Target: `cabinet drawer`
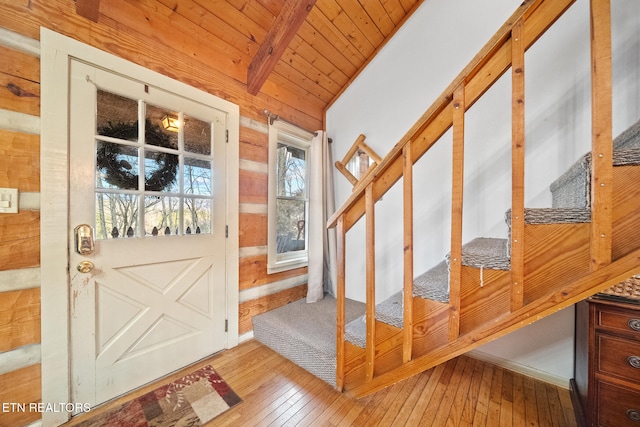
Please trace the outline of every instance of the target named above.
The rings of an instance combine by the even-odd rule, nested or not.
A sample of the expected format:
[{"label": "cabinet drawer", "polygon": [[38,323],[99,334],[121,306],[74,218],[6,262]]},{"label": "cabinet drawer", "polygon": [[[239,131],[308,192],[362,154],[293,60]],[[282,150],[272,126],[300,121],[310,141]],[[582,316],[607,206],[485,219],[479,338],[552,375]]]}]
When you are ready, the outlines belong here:
[{"label": "cabinet drawer", "polygon": [[640,342],[627,340],[602,334],[596,334],[597,342],[597,349],[596,368],[601,372],[609,375],[621,377],[629,381],[636,382],[640,385]]},{"label": "cabinet drawer", "polygon": [[640,312],[630,312],[618,311],[612,308],[599,308],[597,311],[597,326],[614,331],[627,333],[637,339],[640,339]]},{"label": "cabinet drawer", "polygon": [[640,424],[640,392],[610,384],[602,381],[598,381],[598,387],[599,389],[597,407],[598,414],[597,415],[598,426],[607,427],[638,427]]}]

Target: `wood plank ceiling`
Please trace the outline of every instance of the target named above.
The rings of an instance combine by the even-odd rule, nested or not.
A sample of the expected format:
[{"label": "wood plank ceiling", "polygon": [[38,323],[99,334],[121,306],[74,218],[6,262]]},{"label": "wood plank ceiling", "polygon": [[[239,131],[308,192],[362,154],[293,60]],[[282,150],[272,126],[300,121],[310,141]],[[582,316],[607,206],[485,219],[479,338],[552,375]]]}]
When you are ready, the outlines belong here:
[{"label": "wood plank ceiling", "polygon": [[[313,110],[323,111],[332,104],[424,0],[143,0],[146,10],[155,10],[165,14],[180,16],[168,17],[195,27],[189,32],[198,35],[200,39],[221,44],[217,51],[231,55],[235,63],[245,69],[244,73],[236,73],[235,78],[245,84],[250,93],[255,94],[261,91],[273,96],[282,91],[301,99]],[[77,0],[77,13],[95,21],[99,19],[100,0]]]}]

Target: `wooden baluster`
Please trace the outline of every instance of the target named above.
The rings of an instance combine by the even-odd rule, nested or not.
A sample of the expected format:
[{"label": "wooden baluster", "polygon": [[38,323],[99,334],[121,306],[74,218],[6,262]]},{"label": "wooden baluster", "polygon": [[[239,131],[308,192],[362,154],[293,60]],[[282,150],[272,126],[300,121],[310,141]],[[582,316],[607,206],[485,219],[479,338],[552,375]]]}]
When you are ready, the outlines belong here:
[{"label": "wooden baluster", "polygon": [[462,220],[464,173],[464,141],[465,87],[463,81],[455,90],[453,96],[453,150],[452,173],[452,201],[451,234],[450,268],[449,317],[449,341],[458,339],[460,327],[460,288],[462,257]]},{"label": "wooden baluster", "polygon": [[373,194],[373,182],[366,186],[365,197],[365,202],[366,206],[365,210],[366,220],[366,367],[365,372],[366,380],[370,382],[373,378],[375,365],[375,265],[375,200]]},{"label": "wooden baluster", "polygon": [[611,31],[611,13],[610,0],[591,0],[591,46],[592,78],[592,166],[591,193],[591,270],[594,271],[611,262],[612,212],[612,185],[613,165],[612,158],[613,154],[612,141],[612,92]]},{"label": "wooden baluster", "polygon": [[403,148],[403,190],[404,210],[403,214],[404,228],[404,278],[403,301],[404,310],[403,315],[403,363],[406,363],[412,359],[413,323],[413,218],[413,160],[411,150],[411,143],[409,142]]},{"label": "wooden baluster", "polygon": [[524,31],[524,24],[521,18],[513,27],[511,37],[512,71],[512,200],[510,241],[511,247],[511,312],[523,307],[524,299],[523,295],[524,277],[524,211],[525,149],[525,127],[524,104],[525,89],[524,74],[524,56],[525,52]]},{"label": "wooden baluster", "polygon": [[337,284],[336,321],[336,389],[341,392],[344,388],[345,346],[344,334],[345,330],[345,280],[346,240],[346,234],[344,228],[344,214],[337,219],[336,232]]}]

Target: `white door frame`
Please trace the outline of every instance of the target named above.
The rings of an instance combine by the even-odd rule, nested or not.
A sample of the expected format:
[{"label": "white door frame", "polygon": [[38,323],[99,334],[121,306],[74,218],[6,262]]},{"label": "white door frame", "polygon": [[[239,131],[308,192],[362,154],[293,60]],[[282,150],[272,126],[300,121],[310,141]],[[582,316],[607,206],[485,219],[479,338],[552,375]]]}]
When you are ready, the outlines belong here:
[{"label": "white door frame", "polygon": [[[69,316],[70,312],[68,242],[69,164],[69,110],[68,105],[70,56],[113,72],[141,80],[148,84],[166,89],[227,112],[229,135],[227,151],[227,177],[226,224],[228,228],[226,271],[226,301],[228,325],[226,348],[230,348],[238,344],[238,272],[239,256],[238,252],[239,160],[239,106],[150,70],[41,27],[41,260],[41,299],[42,403],[70,402],[70,355]],[[59,425],[69,420],[70,414],[65,412],[43,412],[42,425]]]}]

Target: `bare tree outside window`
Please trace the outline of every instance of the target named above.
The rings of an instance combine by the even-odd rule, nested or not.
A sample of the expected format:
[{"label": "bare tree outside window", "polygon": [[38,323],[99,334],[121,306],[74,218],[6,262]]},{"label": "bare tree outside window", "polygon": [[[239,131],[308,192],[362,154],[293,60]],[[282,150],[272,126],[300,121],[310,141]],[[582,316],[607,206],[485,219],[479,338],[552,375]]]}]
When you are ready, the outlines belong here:
[{"label": "bare tree outside window", "polygon": [[307,193],[307,151],[303,149],[279,142],[277,149],[277,163],[276,167],[277,179],[277,203],[276,207],[277,221],[276,229],[277,235],[277,253],[282,253],[302,250],[306,250],[306,232],[307,226],[306,222],[308,198]]}]

